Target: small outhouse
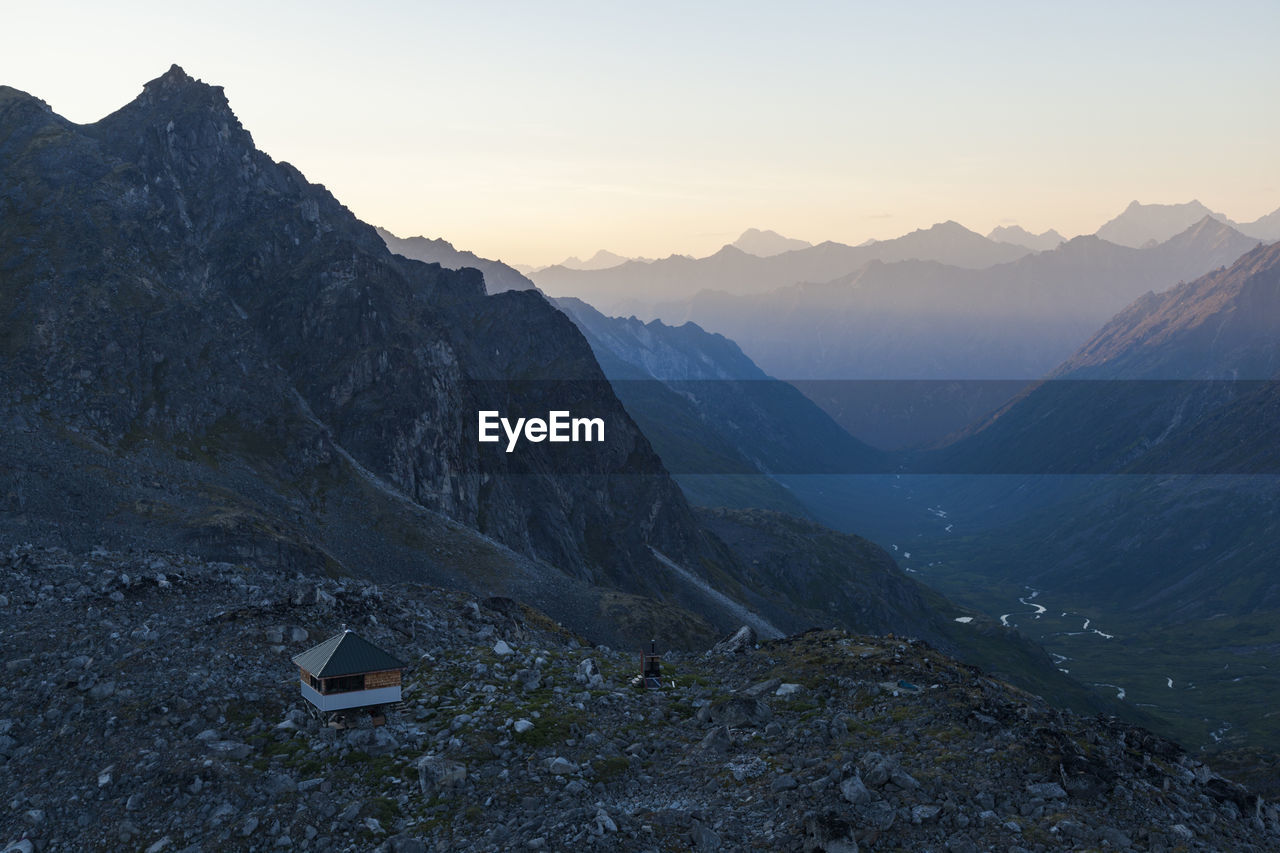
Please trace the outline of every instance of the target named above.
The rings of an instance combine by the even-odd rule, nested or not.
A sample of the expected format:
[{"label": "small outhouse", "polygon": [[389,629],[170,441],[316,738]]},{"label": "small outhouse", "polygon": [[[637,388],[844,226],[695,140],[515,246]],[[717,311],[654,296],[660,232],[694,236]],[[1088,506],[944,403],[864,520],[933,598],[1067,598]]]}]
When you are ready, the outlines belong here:
[{"label": "small outhouse", "polygon": [[392,704],[401,701],[402,671],[407,665],[348,629],[310,649],[291,658],[300,670],[302,696],[322,711],[327,712]]}]

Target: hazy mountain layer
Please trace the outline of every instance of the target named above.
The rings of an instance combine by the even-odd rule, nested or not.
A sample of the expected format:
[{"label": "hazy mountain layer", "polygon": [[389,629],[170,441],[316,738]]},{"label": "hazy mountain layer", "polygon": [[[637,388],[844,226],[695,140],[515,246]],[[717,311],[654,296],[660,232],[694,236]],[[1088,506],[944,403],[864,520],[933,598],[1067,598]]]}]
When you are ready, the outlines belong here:
[{"label": "hazy mountain layer", "polygon": [[790,251],[808,248],[813,245],[806,241],[781,235],[774,231],[751,228],[745,231],[730,245],[749,254],[761,257],[768,257]]},{"label": "hazy mountain layer", "polygon": [[1207,216],[1232,227],[1246,235],[1267,242],[1280,240],[1280,209],[1249,223],[1236,223],[1221,213],[1213,212],[1197,200],[1180,204],[1143,204],[1135,200],[1119,215],[1106,223],[1096,232],[1097,236],[1120,245],[1140,247],[1161,243]]},{"label": "hazy mountain layer", "polygon": [[1034,234],[1017,225],[999,226],[993,229],[986,237],[991,240],[1025,247],[1034,251],[1043,251],[1055,248],[1066,239],[1054,229],[1050,229],[1040,234]]},{"label": "hazy mountain layer", "polygon": [[871,261],[930,260],[965,268],[982,268],[1022,257],[1028,249],[992,241],[950,221],[900,237],[856,247],[831,242],[761,258],[729,245],[710,257],[695,259],[679,255],[652,262],[633,261],[606,270],[585,271],[553,266],[532,274],[538,286],[553,296],[579,297],[608,315],[654,317],[652,305],[666,300],[683,299],[702,290],[720,290],[735,294],[755,294],[803,282],[825,282],[854,271]]},{"label": "hazy mountain layer", "polygon": [[[747,297],[706,290],[688,299],[656,305],[655,312],[670,323],[691,321],[732,338],[769,374],[794,381],[856,437],[880,447],[893,448],[935,440],[1002,405],[1019,387],[1003,380],[1034,379],[1046,374],[1089,338],[1105,320],[1144,292],[1163,289],[1234,260],[1257,243],[1208,217],[1160,246],[1142,250],[1118,246],[1093,237],[1079,237],[1054,249],[978,271],[928,262],[870,263],[854,274],[822,284],[801,284]],[[939,380],[943,382],[865,383],[860,380]],[[953,380],[1002,380],[953,385]]]}]

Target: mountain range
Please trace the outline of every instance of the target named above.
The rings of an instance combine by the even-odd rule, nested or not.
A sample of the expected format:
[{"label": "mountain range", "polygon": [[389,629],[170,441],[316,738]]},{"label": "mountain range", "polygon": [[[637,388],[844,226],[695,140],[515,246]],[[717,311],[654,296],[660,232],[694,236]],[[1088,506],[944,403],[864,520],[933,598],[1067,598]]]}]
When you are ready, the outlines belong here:
[{"label": "mountain range", "polygon": [[995,227],[987,236],[988,239],[999,242],[1004,242],[1024,247],[1036,251],[1043,251],[1055,248],[1066,239],[1054,229],[1050,229],[1040,234],[1034,234],[1017,225]]},{"label": "mountain range", "polygon": [[856,247],[830,242],[760,258],[730,244],[709,257],[697,259],[679,255],[651,262],[631,261],[605,270],[587,271],[554,266],[532,273],[534,282],[550,295],[578,297],[607,314],[623,316],[635,314],[643,319],[654,318],[653,304],[683,298],[703,290],[720,290],[737,295],[761,293],[802,282],[824,282],[849,273],[872,261],[929,260],[966,268],[980,268],[1019,258],[1030,251],[1022,247],[993,242],[951,221],[896,238]]},{"label": "mountain range", "polygon": [[656,304],[652,311],[670,323],[690,321],[730,337],[769,374],[795,382],[854,435],[878,447],[891,448],[937,440],[1000,406],[1021,387],[1016,380],[1032,380],[1045,375],[1089,338],[1108,318],[1145,292],[1162,289],[1233,261],[1257,242],[1208,217],[1161,245],[1142,250],[1119,246],[1094,237],[1078,237],[1053,249],[981,269],[967,269],[929,261],[869,262],[857,271],[829,282],[797,284],[752,296],[705,290],[683,300]]},{"label": "mountain range", "polygon": [[730,245],[746,253],[760,257],[769,257],[787,252],[809,248],[813,245],[806,241],[781,235],[774,231],[750,228],[745,231]]},{"label": "mountain range", "polygon": [[[1280,683],[1271,669],[1280,638],[1279,510],[1280,445],[1273,427],[1280,408],[1280,244],[1255,247],[1231,265],[1160,293],[1147,293],[1114,317],[1044,381],[1032,384],[1001,410],[961,433],[951,444],[904,462],[904,471],[969,471],[969,476],[919,475],[864,488],[859,505],[879,505],[889,526],[875,531],[876,518],[861,512],[844,520],[879,539],[906,543],[932,584],[972,606],[1015,612],[1015,622],[1046,645],[1074,675],[1093,682],[1123,686],[1129,698],[1163,720],[1166,732],[1231,755],[1265,780],[1267,761],[1258,751],[1275,753],[1280,737],[1272,698]],[[1089,623],[1115,639],[1098,643]],[[1047,604],[1049,612],[1033,612],[1026,602]]]},{"label": "mountain range", "polygon": [[1207,216],[1228,225],[1249,237],[1268,242],[1280,240],[1280,209],[1251,222],[1243,223],[1234,222],[1223,214],[1212,211],[1197,200],[1179,204],[1144,204],[1135,200],[1120,214],[1099,228],[1096,235],[1113,243],[1137,248],[1161,243]]},{"label": "mountain range", "polygon": [[[488,293],[482,273],[404,258],[321,187],[258,150],[218,87],[200,83],[175,65],[123,108],[95,124],[74,125],[32,95],[0,87],[0,312],[5,366],[0,405],[0,544],[38,541],[78,549],[157,548],[280,571],[431,583],[525,602],[597,642],[632,644],[660,635],[668,645],[697,648],[746,623],[763,638],[823,624],[895,626],[1067,704],[1093,710],[1110,706],[1061,674],[1034,644],[936,596],[902,573],[878,546],[846,537],[839,548],[813,548],[783,587],[774,584],[782,567],[751,562],[711,530],[722,523],[695,512],[617,396],[582,332],[535,289]],[[529,454],[482,453],[471,426],[475,411],[493,406],[524,413],[566,408],[606,419],[606,440],[565,456],[548,444]],[[836,437],[841,431],[791,388],[764,380],[762,397],[728,395],[755,431],[772,412],[795,405]],[[759,374],[731,343],[694,329],[653,330],[687,366],[698,349],[745,375]],[[755,477],[786,435],[737,436],[708,430],[697,406],[680,410],[698,443],[754,452]],[[734,531],[752,530],[753,550],[791,539],[786,523],[747,515],[733,520]],[[405,247],[444,250],[445,243],[422,240]],[[456,253],[450,262],[478,264],[484,260]],[[960,630],[954,613],[976,620]]]}]

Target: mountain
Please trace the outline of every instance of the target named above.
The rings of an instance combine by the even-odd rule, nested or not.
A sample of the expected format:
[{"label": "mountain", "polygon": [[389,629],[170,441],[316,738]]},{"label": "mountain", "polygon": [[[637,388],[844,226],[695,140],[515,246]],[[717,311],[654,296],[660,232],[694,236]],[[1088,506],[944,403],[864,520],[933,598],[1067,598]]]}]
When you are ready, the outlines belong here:
[{"label": "mountain", "polygon": [[[930,579],[940,589],[972,606],[979,597],[1016,612],[1032,588],[1050,612],[1035,615],[1036,637],[1069,663],[1073,676],[1126,687],[1129,697],[1165,720],[1161,730],[1208,750],[1234,750],[1235,762],[1261,775],[1280,750],[1280,724],[1272,711],[1280,680],[1270,669],[1280,638],[1280,486],[1280,445],[1274,429],[1280,401],[1280,248],[1279,244],[1254,248],[1232,265],[1159,294],[1147,293],[1111,320],[1044,382],[1027,389],[1013,403],[936,454],[915,461],[915,470],[970,471],[969,478],[919,478],[912,497],[932,507],[954,508],[947,532],[926,530],[910,545],[923,560],[937,562]],[[1089,643],[1079,613],[1118,642]],[[1006,520],[982,527],[959,508],[969,505]]]},{"label": "mountain", "polygon": [[618,396],[691,500],[702,505],[778,509],[798,515],[807,514],[802,505],[770,477],[769,473],[823,470],[876,470],[884,465],[877,452],[850,437],[831,418],[792,386],[767,376],[732,341],[689,323],[674,327],[655,321],[607,317],[579,300],[564,298],[555,302],[583,332]]},{"label": "mountain", "polygon": [[993,229],[986,237],[991,240],[1024,247],[1036,251],[1042,251],[1054,249],[1066,239],[1055,230],[1050,229],[1038,235],[1032,233],[1017,225],[999,226]]},{"label": "mountain", "polygon": [[591,271],[611,268],[632,260],[643,262],[648,260],[641,258],[630,258],[622,256],[604,249],[601,249],[585,261],[573,256],[561,262],[561,266],[571,269]]},{"label": "mountain", "polygon": [[679,255],[651,262],[632,261],[605,270],[587,271],[555,266],[534,273],[531,278],[549,295],[577,297],[610,315],[654,318],[653,304],[684,297],[702,290],[720,290],[737,295],[761,293],[800,282],[824,282],[855,271],[872,261],[929,260],[966,268],[981,268],[1013,260],[1028,253],[1024,248],[991,241],[953,222],[946,222],[890,240],[880,241],[856,247],[831,242],[764,258],[751,255],[734,246],[726,246],[713,255],[699,260]]},{"label": "mountain", "polygon": [[1134,201],[1119,215],[1105,224],[1096,232],[1098,236],[1118,244],[1136,247],[1164,241],[1193,223],[1207,216],[1224,223],[1252,238],[1266,242],[1280,241],[1280,209],[1247,223],[1237,223],[1220,213],[1213,212],[1197,200],[1182,204],[1144,204]]},{"label": "mountain", "polygon": [[809,242],[794,238],[785,237],[771,230],[762,230],[750,228],[745,231],[730,245],[746,253],[760,257],[768,257],[790,251],[808,248],[813,245]]},{"label": "mountain", "polygon": [[[94,124],[74,125],[28,94],[0,87],[0,353],[0,552],[30,541],[88,552],[155,550],[297,579],[335,577],[436,584],[530,604],[596,642],[630,645],[658,635],[674,647],[695,648],[746,622],[763,638],[808,627],[805,607],[786,608],[785,593],[761,588],[765,578],[704,527],[617,396],[577,327],[535,290],[487,294],[477,269],[452,270],[399,256],[323,188],[256,149],[219,88],[199,82],[175,66],[119,111]],[[607,422],[603,442],[484,451],[472,431],[476,411],[492,408],[523,415],[566,409]],[[1012,636],[969,649],[975,660],[1015,655],[1024,641]],[[904,609],[899,620],[905,631],[933,617]],[[875,555],[866,570],[885,572],[887,556]],[[854,625],[859,615],[832,613],[830,621]],[[768,602],[770,619],[743,602]]]},{"label": "mountain", "polygon": [[516,269],[501,262],[478,257],[473,252],[456,250],[451,243],[442,239],[431,239],[423,237],[400,238],[385,229],[377,228],[377,232],[389,249],[396,254],[419,261],[438,264],[448,269],[474,268],[480,270],[484,277],[486,292],[493,294],[513,290],[529,290],[536,289],[532,281]]},{"label": "mountain", "polygon": [[[584,338],[564,315],[531,290],[486,295],[480,273],[413,261],[390,253],[377,233],[292,167],[258,151],[218,88],[195,81],[175,66],[122,109],[93,125],[72,125],[30,94],[0,89],[0,246],[3,376],[0,537],[8,541],[45,538],[77,547],[143,544],[184,549],[231,562],[258,561],[304,570],[409,577],[528,596],[556,615],[622,638],[619,619],[600,620],[604,587],[623,595],[652,594],[656,610],[710,614],[703,633],[741,623],[688,576],[674,576],[669,563],[725,567],[733,558],[698,526],[678,488],[611,390]],[[608,421],[604,442],[572,445],[573,454],[482,452],[472,430],[477,410],[494,408],[529,414],[567,407]]]},{"label": "mountain", "polygon": [[799,284],[762,294],[740,295],[705,290],[679,301],[658,304],[654,311],[669,323],[691,321],[732,338],[765,372],[794,382],[854,436],[886,449],[936,440],[1002,405],[1021,387],[1015,380],[1036,380],[1072,354],[1109,317],[1146,291],[1164,288],[1233,261],[1257,242],[1207,217],[1159,246],[1140,250],[1116,245],[1094,237],[1078,237],[1053,249],[977,271],[923,261],[871,262],[852,274],[821,284]]},{"label": "mountain", "polygon": [[[1024,392],[1011,406],[941,453],[967,470],[1075,473],[1149,470],[1146,456],[1219,407],[1260,390],[1280,374],[1280,244],[1256,247],[1232,265],[1159,294],[1146,293],[1112,319],[1044,381]],[[1193,456],[1173,464],[1160,448],[1161,471],[1191,472],[1202,468]],[[1217,441],[1199,448],[1199,454],[1214,451]]]},{"label": "mountain", "polygon": [[1269,242],[1280,240],[1280,207],[1278,209],[1251,222],[1238,224],[1237,228],[1247,235]]},{"label": "mountain", "polygon": [[1095,235],[1115,244],[1137,248],[1166,241],[1207,216],[1227,224],[1233,224],[1225,215],[1211,211],[1197,200],[1181,204],[1143,204],[1135,200],[1123,212],[1100,227]]}]

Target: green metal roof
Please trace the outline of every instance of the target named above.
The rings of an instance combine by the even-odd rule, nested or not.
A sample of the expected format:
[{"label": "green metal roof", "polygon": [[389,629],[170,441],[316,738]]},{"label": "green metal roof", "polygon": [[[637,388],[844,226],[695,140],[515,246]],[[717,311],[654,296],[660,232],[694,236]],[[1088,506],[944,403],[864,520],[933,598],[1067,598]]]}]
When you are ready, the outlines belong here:
[{"label": "green metal roof", "polygon": [[293,657],[292,661],[313,676],[325,678],[404,668],[407,665],[348,629],[310,649]]}]

